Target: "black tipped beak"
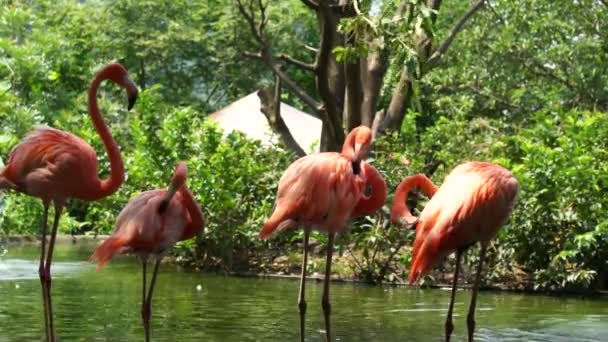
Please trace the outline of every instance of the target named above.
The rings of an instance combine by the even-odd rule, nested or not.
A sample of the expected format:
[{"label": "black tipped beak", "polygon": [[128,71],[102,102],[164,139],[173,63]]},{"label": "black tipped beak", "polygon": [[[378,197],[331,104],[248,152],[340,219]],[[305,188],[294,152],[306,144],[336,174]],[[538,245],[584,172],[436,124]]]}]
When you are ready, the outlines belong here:
[{"label": "black tipped beak", "polygon": [[125,76],[124,86],[127,94],[128,100],[128,108],[129,112],[132,109],[136,102],[138,94],[138,89],[135,83],[127,76]]},{"label": "black tipped beak", "polygon": [[401,224],[402,225],[410,230],[416,230],[416,228],[419,222],[419,218],[418,217],[410,216],[406,216],[408,217],[403,217],[399,220]]},{"label": "black tipped beak", "polygon": [[137,93],[134,94],[128,97],[128,110],[130,111],[132,109],[136,102],[137,98]]}]

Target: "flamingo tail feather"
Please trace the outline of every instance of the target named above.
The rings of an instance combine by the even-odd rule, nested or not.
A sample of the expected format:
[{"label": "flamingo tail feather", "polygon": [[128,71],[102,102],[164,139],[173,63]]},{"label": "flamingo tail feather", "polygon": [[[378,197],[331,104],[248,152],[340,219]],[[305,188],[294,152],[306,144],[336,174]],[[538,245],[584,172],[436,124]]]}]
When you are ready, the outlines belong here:
[{"label": "flamingo tail feather", "polygon": [[290,216],[293,210],[284,206],[278,206],[275,210],[271,216],[265,223],[262,229],[259,234],[259,239],[266,239],[270,237],[275,231],[285,229],[295,224],[295,221],[289,219]]},{"label": "flamingo tail feather", "polygon": [[441,257],[441,250],[439,244],[431,238],[414,244],[413,262],[410,268],[409,279],[410,286],[415,283],[432,269],[437,260]]},{"label": "flamingo tail feather", "polygon": [[11,182],[3,176],[0,173],[0,190],[7,189],[16,189],[16,185]]},{"label": "flamingo tail feather", "polygon": [[121,249],[125,246],[126,242],[124,238],[118,237],[110,237],[97,247],[93,255],[91,257],[89,261],[98,262],[97,272],[99,271],[111,260],[113,256],[120,252]]}]

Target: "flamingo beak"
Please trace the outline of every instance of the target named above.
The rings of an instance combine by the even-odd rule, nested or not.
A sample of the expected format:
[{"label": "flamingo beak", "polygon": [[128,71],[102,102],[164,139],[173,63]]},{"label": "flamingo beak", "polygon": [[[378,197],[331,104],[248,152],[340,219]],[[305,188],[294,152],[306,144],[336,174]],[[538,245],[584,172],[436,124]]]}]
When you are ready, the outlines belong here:
[{"label": "flamingo beak", "polygon": [[415,230],[417,225],[419,222],[419,218],[411,215],[406,215],[402,216],[398,215],[394,215],[391,220],[392,223],[402,227],[406,227],[411,230]]},{"label": "flamingo beak", "polygon": [[165,210],[166,210],[172,198],[175,194],[177,192],[178,188],[172,184],[170,184],[168,189],[161,202],[158,209],[159,214],[163,214]]},{"label": "flamingo beak", "polygon": [[137,98],[137,94],[135,94],[135,95],[128,98],[128,110],[130,111],[133,107],[135,103]]},{"label": "flamingo beak", "polygon": [[128,108],[126,108],[130,111],[132,109],[136,102],[138,94],[138,89],[137,87],[133,81],[127,77],[125,77],[125,88],[127,93],[128,101]]},{"label": "flamingo beak", "polygon": [[419,218],[414,216],[405,216],[399,219],[400,223],[405,227],[408,227],[409,225],[409,229],[414,230],[415,230],[417,225],[419,221]]},{"label": "flamingo beak", "polygon": [[355,143],[354,149],[354,153],[355,159],[361,159],[362,145],[359,143]]}]

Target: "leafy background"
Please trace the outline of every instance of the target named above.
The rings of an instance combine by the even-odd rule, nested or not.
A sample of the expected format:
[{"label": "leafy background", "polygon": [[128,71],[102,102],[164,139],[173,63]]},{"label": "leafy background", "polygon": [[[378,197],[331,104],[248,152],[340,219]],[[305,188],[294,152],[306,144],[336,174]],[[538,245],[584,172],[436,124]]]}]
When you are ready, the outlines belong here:
[{"label": "leafy background", "polygon": [[[10,150],[33,126],[45,124],[75,133],[91,143],[99,154],[102,177],[108,172],[107,156],[86,114],[86,89],[94,71],[113,59],[127,66],[142,92],[134,112],[125,112],[124,96],[113,86],[102,87],[100,106],[122,150],[128,173],[126,182],[115,195],[95,203],[71,202],[60,223],[62,233],[109,233],[120,207],[143,189],[165,186],[177,160],[186,160],[190,169],[189,184],[205,210],[207,233],[176,248],[178,259],[202,268],[232,270],[267,270],[279,255],[288,255],[287,264],[298,265],[301,232],[294,231],[267,242],[258,241],[257,233],[266,216],[271,212],[278,178],[295,156],[276,146],[264,146],[237,133],[225,134],[206,120],[206,115],[272,81],[272,75],[260,65],[241,56],[253,43],[233,4],[223,1],[135,1],[131,0],[63,1],[33,1],[0,1],[0,156],[5,162]],[[404,176],[428,170],[429,164],[437,166],[432,178],[438,184],[454,166],[466,160],[491,160],[513,170],[522,188],[514,214],[491,248],[488,283],[521,288],[564,289],[604,289],[608,287],[608,198],[604,195],[608,184],[606,137],[608,133],[608,7],[597,1],[544,0],[520,3],[498,0],[475,16],[454,43],[440,65],[420,81],[416,111],[408,113],[400,132],[389,133],[376,141],[372,161],[385,177],[391,192]],[[412,234],[389,225],[383,213],[355,221],[338,242],[338,272],[372,282],[397,281],[406,278]],[[290,0],[269,6],[270,23],[268,30],[278,51],[288,50],[301,59],[311,58],[302,44],[317,41],[316,20],[298,1]],[[0,233],[5,234],[37,234],[42,209],[37,201],[23,195],[7,194],[1,200]],[[438,37],[446,36],[452,19],[464,11],[466,5],[454,0],[443,5],[434,30]],[[290,76],[307,89],[314,89],[314,80],[299,71],[289,70]],[[443,281],[441,275],[452,267],[450,261],[426,281]],[[398,78],[399,65],[390,64],[387,77]],[[302,104],[285,93],[283,100],[301,108]],[[476,253],[467,253],[466,265],[476,262]],[[382,102],[388,101],[391,89],[386,89]],[[323,243],[324,235],[314,235],[314,240]],[[417,198],[418,208],[422,208],[425,198]],[[313,269],[323,269],[320,261]]]}]

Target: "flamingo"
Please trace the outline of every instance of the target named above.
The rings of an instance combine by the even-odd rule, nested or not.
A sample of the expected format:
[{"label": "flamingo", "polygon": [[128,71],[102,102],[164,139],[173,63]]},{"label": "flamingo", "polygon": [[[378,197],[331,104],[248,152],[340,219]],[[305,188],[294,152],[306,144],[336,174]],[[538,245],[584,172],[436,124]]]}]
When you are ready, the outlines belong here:
[{"label": "flamingo", "polygon": [[[329,281],[335,235],[343,229],[348,219],[355,216],[370,214],[381,208],[385,201],[387,192],[386,183],[376,169],[362,160],[370,148],[372,137],[371,130],[364,126],[359,126],[351,131],[346,138],[341,153],[331,152],[319,153],[303,157],[292,163],[283,174],[279,183],[275,208],[271,216],[265,223],[259,235],[264,240],[273,233],[298,225],[304,226],[304,249],[298,301],[300,320],[300,339],[304,342],[304,323],[307,304],[304,297],[309,236],[312,228],[328,233],[328,242],[322,306],[324,314],[327,341],[331,340],[330,323]],[[365,192],[367,184],[371,186],[371,193],[367,196]]]},{"label": "flamingo", "polygon": [[[97,102],[97,92],[102,80],[111,80],[125,89],[128,97],[128,110],[132,108],[136,100],[138,91],[136,85],[128,76],[127,70],[121,64],[113,63],[105,66],[97,73],[90,85],[88,96],[88,109],[93,124],[103,143],[110,162],[110,177],[102,180],[98,176],[98,163],[95,150],[82,139],[70,133],[48,127],[41,127],[27,134],[23,140],[11,151],[7,166],[0,171],[0,190],[10,189],[42,199],[43,206],[43,217],[39,274],[42,288],[45,320],[46,341],[55,341],[51,300],[51,265],[58,224],[64,205],[68,199],[73,198],[88,201],[95,201],[113,194],[120,186],[124,179],[124,169],[119,149],[101,115]],[[52,201],[55,211],[53,225],[47,250],[46,241],[49,207]]]},{"label": "flamingo", "polygon": [[[143,279],[141,312],[144,328],[146,342],[150,340],[151,301],[160,263],[165,254],[176,242],[189,239],[202,232],[204,225],[203,215],[197,202],[185,183],[187,175],[187,168],[185,162],[178,162],[168,190],[160,189],[143,192],[125,206],[118,216],[113,234],[97,248],[90,259],[98,262],[98,272],[115,254],[131,252],[139,255],[142,261]],[[146,271],[149,255],[154,255],[155,261],[153,273],[149,289],[146,294]]]},{"label": "flamingo", "polygon": [[[394,223],[406,224],[417,224],[409,280],[410,284],[414,284],[426,274],[442,259],[453,252],[456,252],[456,263],[453,280],[451,296],[445,327],[445,340],[449,341],[453,330],[452,315],[461,257],[464,251],[478,241],[481,246],[479,261],[467,318],[468,341],[473,341],[475,325],[475,309],[482,268],[488,244],[496,235],[501,226],[507,221],[515,204],[519,186],[515,177],[506,168],[487,162],[467,162],[456,167],[445,179],[442,185],[438,189],[423,173],[407,177],[399,184],[395,193],[391,216]],[[414,187],[420,187],[430,198],[417,220],[410,212],[405,203],[408,192]]]}]

